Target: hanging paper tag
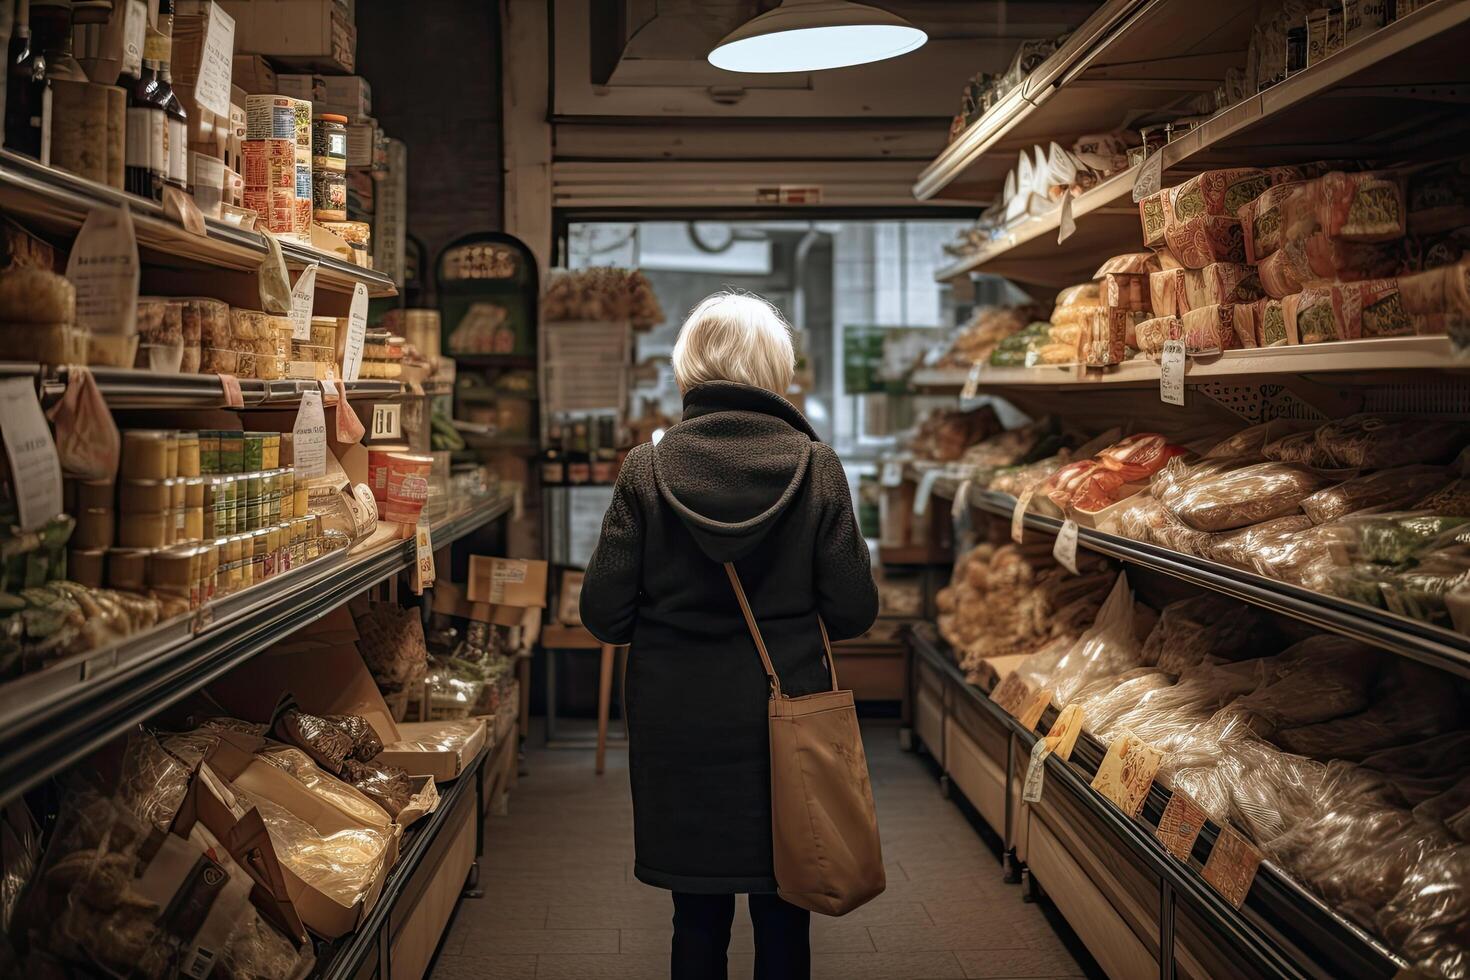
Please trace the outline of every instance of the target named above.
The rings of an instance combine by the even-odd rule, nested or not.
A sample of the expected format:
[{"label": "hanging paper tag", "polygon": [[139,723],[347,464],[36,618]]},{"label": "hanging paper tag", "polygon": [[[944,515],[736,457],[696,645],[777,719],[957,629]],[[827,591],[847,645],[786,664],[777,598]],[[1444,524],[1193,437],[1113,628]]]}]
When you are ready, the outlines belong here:
[{"label": "hanging paper tag", "polygon": [[1034,730],[1046,708],[1051,702],[1051,689],[1043,689],[1036,692],[1025,705],[1017,716],[1018,721],[1022,727],[1028,730]]},{"label": "hanging paper tag", "polygon": [[347,495],[346,500],[353,518],[356,536],[360,536],[370,533],[377,525],[379,516],[376,501],[370,488],[364,482],[352,486],[351,492]]},{"label": "hanging paper tag", "polygon": [[1162,185],[1162,153],[1160,149],[1148,154],[1140,167],[1132,188],[1132,201],[1136,203],[1160,190]]},{"label": "hanging paper tag", "polygon": [[95,208],[90,211],[72,246],[65,274],[75,288],[75,323],[93,334],[130,337],[135,331],[140,268],[133,221],[128,205],[115,208]]},{"label": "hanging paper tag", "polygon": [[319,382],[323,397],[324,405],[330,403],[338,398],[337,380],[323,380]]},{"label": "hanging paper tag", "polygon": [[310,263],[301,272],[291,290],[291,306],[289,316],[291,321],[293,341],[308,342],[311,336],[311,321],[314,305],[314,289],[318,267],[318,263]]},{"label": "hanging paper tag", "polygon": [[243,395],[238,377],[232,374],[218,374],[222,389],[226,408],[239,409],[244,407]]},{"label": "hanging paper tag", "polygon": [[208,235],[204,217],[194,200],[187,192],[173,185],[164,185],[162,203],[165,216],[178,222],[184,229],[192,234],[202,237]]},{"label": "hanging paper tag", "polygon": [[421,594],[424,589],[433,586],[435,579],[435,568],[430,527],[427,517],[420,515],[415,531],[415,547],[416,555],[410,578],[410,584],[415,594]]},{"label": "hanging paper tag", "polygon": [[361,366],[368,305],[368,298],[366,286],[358,282],[354,287],[349,313],[343,359],[343,379],[350,382],[358,380]]},{"label": "hanging paper tag", "polygon": [[951,517],[957,520],[965,513],[972,481],[967,478],[961,482],[956,491],[952,505]]},{"label": "hanging paper tag", "polygon": [[291,308],[291,283],[282,248],[277,237],[267,229],[259,231],[267,247],[266,255],[262,259],[257,272],[258,285],[261,307],[265,312],[277,315],[288,315]]},{"label": "hanging paper tag", "polygon": [[1083,714],[1080,705],[1073,703],[1063,708],[1054,722],[1045,739],[1060,760],[1068,760],[1083,726]]},{"label": "hanging paper tag", "polygon": [[1011,539],[1018,544],[1023,543],[1024,527],[1024,517],[1036,488],[1032,488],[1024,491],[1013,509],[1011,525]]},{"label": "hanging paper tag", "polygon": [[974,399],[977,395],[980,376],[982,366],[980,362],[975,362],[970,369],[960,394],[962,400]]},{"label": "hanging paper tag", "polygon": [[370,438],[375,439],[397,439],[401,437],[401,407],[396,403],[390,402],[374,403]]},{"label": "hanging paper tag", "polygon": [[308,391],[302,394],[299,409],[293,428],[294,465],[297,479],[323,476],[326,472],[327,438],[321,394],[316,391]]},{"label": "hanging paper tag", "polygon": [[1160,752],[1132,734],[1123,734],[1111,744],[1091,784],[1092,788],[1117,805],[1123,812],[1136,817],[1141,810],[1162,759]]},{"label": "hanging paper tag", "polygon": [[10,469],[10,481],[16,495],[21,530],[32,531],[41,528],[60,513],[63,505],[61,468],[53,437],[41,409],[33,380],[29,378],[13,378],[0,382],[0,428]]},{"label": "hanging paper tag", "polygon": [[1241,907],[1250,889],[1262,860],[1261,852],[1231,827],[1223,825],[1203,869],[1202,876],[1228,901],[1237,909]]},{"label": "hanging paper tag", "polygon": [[1053,556],[1061,565],[1074,575],[1078,574],[1077,561],[1078,526],[1073,520],[1067,519],[1063,524],[1054,543]]},{"label": "hanging paper tag", "polygon": [[1165,403],[1181,406],[1184,404],[1185,345],[1183,340],[1169,340],[1164,342],[1160,367],[1160,398]]},{"label": "hanging paper tag", "polygon": [[200,58],[198,76],[195,86],[195,98],[200,107],[227,120],[230,113],[235,20],[216,3],[211,2],[206,5],[207,20]]},{"label": "hanging paper tag", "polygon": [[903,463],[898,460],[888,460],[883,463],[880,478],[880,484],[885,487],[899,487],[903,481]]},{"label": "hanging paper tag", "polygon": [[926,513],[934,485],[940,474],[940,469],[931,469],[924,472],[916,489],[913,505],[913,513],[917,516],[922,516]]},{"label": "hanging paper tag", "polygon": [[1064,193],[1060,207],[1058,244],[1065,242],[1077,229],[1073,215],[1072,194]]},{"label": "hanging paper tag", "polygon": [[1156,830],[1156,837],[1172,855],[1182,862],[1188,863],[1196,841],[1200,834],[1207,816],[1201,807],[1184,793],[1176,789],[1165,807]]},{"label": "hanging paper tag", "polygon": [[1028,685],[1014,672],[1009,674],[992,690],[990,697],[995,704],[1009,714],[1016,714],[1021,704],[1030,693]]},{"label": "hanging paper tag", "polygon": [[1045,739],[1038,739],[1033,745],[1023,786],[1022,799],[1028,803],[1039,803],[1042,797],[1044,784],[1045,761],[1052,751]]}]

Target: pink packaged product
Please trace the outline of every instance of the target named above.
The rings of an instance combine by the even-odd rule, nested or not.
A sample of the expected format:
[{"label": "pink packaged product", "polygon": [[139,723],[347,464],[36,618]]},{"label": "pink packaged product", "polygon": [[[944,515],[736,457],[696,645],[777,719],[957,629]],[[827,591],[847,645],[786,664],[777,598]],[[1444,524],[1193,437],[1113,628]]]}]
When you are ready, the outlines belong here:
[{"label": "pink packaged product", "polygon": [[1184,269],[1184,309],[1188,310],[1210,305],[1254,302],[1263,295],[1261,283],[1255,269],[1249,265],[1234,263],[1214,263],[1202,269]]},{"label": "pink packaged product", "polygon": [[1256,345],[1256,308],[1251,304],[1217,304],[1187,311],[1180,319],[1187,353],[1192,356],[1213,354]]},{"label": "pink packaged product", "polygon": [[1161,355],[1164,341],[1184,338],[1183,329],[1179,316],[1167,315],[1152,318],[1138,323],[1135,328],[1136,348],[1151,357],[1156,358]]},{"label": "pink packaged product", "polygon": [[1169,205],[1170,189],[1164,188],[1140,200],[1138,204],[1142,231],[1143,244],[1147,247],[1157,249],[1165,245],[1164,233]]},{"label": "pink packaged product", "polygon": [[1294,182],[1274,185],[1253,200],[1241,206],[1237,215],[1242,225],[1243,241],[1246,263],[1256,264],[1281,247],[1288,228],[1288,201],[1292,196],[1303,192],[1307,182]]},{"label": "pink packaged product", "polygon": [[1235,218],[1241,206],[1257,198],[1275,182],[1272,174],[1265,170],[1254,168],[1230,168],[1204,172],[1173,188],[1170,197],[1171,206],[1170,215],[1173,222],[1179,223],[1204,215],[1227,215]]},{"label": "pink packaged product", "polygon": [[1288,332],[1281,300],[1267,297],[1259,300],[1255,303],[1255,317],[1257,329],[1257,346],[1266,347],[1283,346],[1289,343],[1297,343],[1295,337]]},{"label": "pink packaged product", "polygon": [[1186,269],[1201,269],[1215,262],[1243,263],[1244,259],[1243,239],[1240,222],[1231,216],[1204,214],[1181,221],[1167,221],[1164,231],[1164,242]]},{"label": "pink packaged product", "polygon": [[1147,311],[1151,309],[1149,290],[1149,273],[1107,273],[1103,278],[1102,303],[1109,308],[1134,311]]},{"label": "pink packaged product", "polygon": [[1150,273],[1149,278],[1150,306],[1154,314],[1161,316],[1168,315],[1176,315],[1184,310],[1185,280],[1186,270],[1182,268],[1173,268]]},{"label": "pink packaged product", "polygon": [[1310,183],[1310,193],[1318,226],[1327,237],[1359,242],[1382,242],[1403,237],[1407,232],[1403,182],[1397,178],[1370,172],[1352,173],[1330,172]]}]

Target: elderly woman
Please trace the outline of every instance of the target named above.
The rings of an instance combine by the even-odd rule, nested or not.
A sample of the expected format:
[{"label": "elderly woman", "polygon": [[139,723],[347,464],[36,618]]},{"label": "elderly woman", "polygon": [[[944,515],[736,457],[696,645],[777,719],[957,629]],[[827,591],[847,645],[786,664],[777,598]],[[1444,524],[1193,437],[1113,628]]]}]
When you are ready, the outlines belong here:
[{"label": "elderly woman", "polygon": [[719,293],[698,304],[680,331],[671,359],[684,400],[683,418],[655,445],[639,445],[626,459],[584,580],[580,606],[583,624],[604,643],[631,644],[626,697],[638,880],[674,892],[673,978],[724,978],[735,893],[749,894],[759,980],[806,977],[810,971],[807,912],[778,898],[773,874],[767,717],[768,682],[722,563],[734,562],[786,694],[797,696],[829,689],[818,616],[834,640],[862,634],[877,616],[877,598],[867,546],[856,524],[844,468],[798,410],[781,396],[793,379],[794,355],[789,329],[775,308],[757,296]]}]

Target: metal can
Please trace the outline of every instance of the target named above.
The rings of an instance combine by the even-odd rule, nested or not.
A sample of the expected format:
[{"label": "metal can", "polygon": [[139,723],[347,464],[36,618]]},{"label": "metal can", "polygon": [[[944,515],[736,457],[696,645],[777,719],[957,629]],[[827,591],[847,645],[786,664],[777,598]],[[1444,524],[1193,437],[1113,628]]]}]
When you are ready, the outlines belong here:
[{"label": "metal can", "polygon": [[347,148],[346,117],[334,114],[320,114],[314,119],[312,141],[312,193],[314,218],[318,221],[345,221],[347,196],[346,170]]}]

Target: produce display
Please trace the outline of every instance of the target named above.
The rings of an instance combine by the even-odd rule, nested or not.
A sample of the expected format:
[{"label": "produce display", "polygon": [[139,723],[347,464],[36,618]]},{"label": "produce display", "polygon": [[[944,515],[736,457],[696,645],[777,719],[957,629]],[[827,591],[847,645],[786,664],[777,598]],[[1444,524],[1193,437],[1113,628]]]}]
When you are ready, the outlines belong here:
[{"label": "produce display", "polygon": [[1033,305],[1019,306],[983,306],[976,309],[969,322],[954,335],[947,349],[931,366],[939,368],[969,368],[972,364],[985,361],[1002,343],[1042,315],[1041,308]]},{"label": "produce display", "polygon": [[541,315],[547,321],[575,321],[630,322],[635,329],[647,329],[664,321],[664,314],[650,284],[640,270],[611,267],[595,267],[582,269],[555,269],[548,275],[541,301]]}]

